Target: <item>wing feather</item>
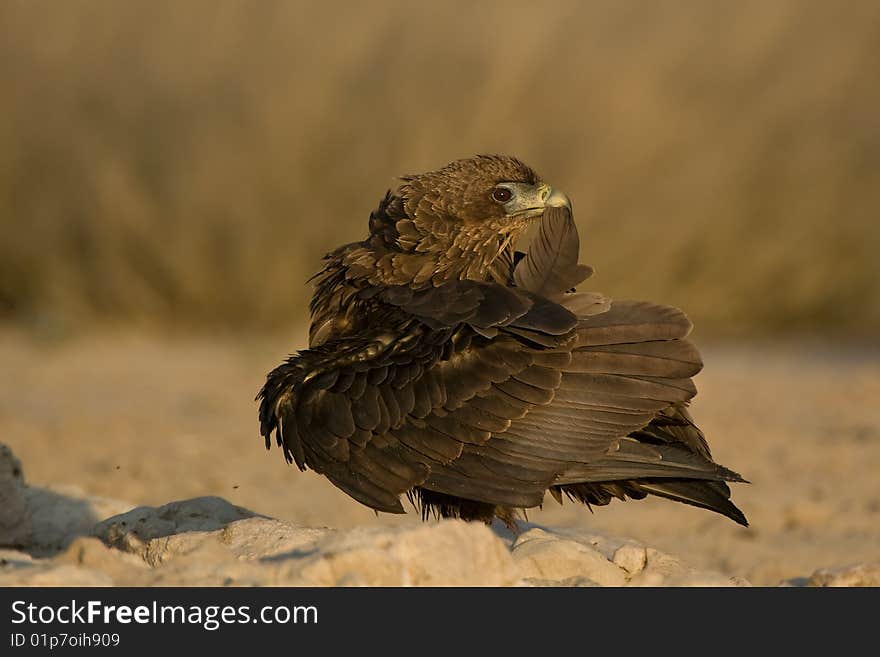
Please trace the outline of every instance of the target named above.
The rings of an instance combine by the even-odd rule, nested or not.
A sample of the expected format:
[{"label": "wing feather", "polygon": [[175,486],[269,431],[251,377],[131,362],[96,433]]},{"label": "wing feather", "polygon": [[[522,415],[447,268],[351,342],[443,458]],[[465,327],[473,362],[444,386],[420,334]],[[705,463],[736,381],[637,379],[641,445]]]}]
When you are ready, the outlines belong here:
[{"label": "wing feather", "polygon": [[[687,317],[675,308],[637,301],[611,301],[595,293],[571,292],[592,270],[577,263],[579,240],[570,214],[565,208],[546,212],[539,235],[512,274],[517,287],[460,279],[419,288],[401,285],[360,289],[356,297],[382,310],[362,335],[328,339],[272,370],[260,395],[261,430],[269,447],[272,433],[288,460],[321,473],[355,499],[378,510],[401,513],[400,496],[417,488],[508,508],[540,505],[546,489],[584,491],[584,499],[606,500],[610,496],[643,496],[648,492],[697,505],[719,504],[726,491],[719,482],[740,477],[712,461],[705,440],[684,407],[697,392],[691,379],[703,367],[698,351],[686,338],[692,327]],[[402,259],[397,268],[418,277],[426,272],[424,263]],[[707,482],[703,487],[687,484],[691,480]]]},{"label": "wing feather", "polygon": [[545,210],[539,232],[525,256],[514,269],[514,280],[517,286],[550,299],[560,299],[565,291],[575,287],[592,274],[592,268],[578,263],[580,244],[578,232],[570,211],[566,208],[553,208]]}]

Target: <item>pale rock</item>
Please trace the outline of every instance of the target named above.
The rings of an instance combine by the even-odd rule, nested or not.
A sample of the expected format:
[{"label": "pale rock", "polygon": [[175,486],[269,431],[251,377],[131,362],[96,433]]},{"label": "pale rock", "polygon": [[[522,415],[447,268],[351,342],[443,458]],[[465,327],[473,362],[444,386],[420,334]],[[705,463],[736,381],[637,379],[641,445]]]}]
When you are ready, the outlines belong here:
[{"label": "pale rock", "polygon": [[623,586],[626,582],[626,572],[612,562],[591,544],[569,538],[563,538],[541,529],[536,528],[528,531],[519,536],[512,546],[512,556],[523,577],[541,580],[561,581],[584,576],[602,586]]},{"label": "pale rock", "polygon": [[[413,526],[344,530],[301,527],[259,515],[213,496],[173,502],[160,507],[137,507],[115,500],[92,497],[72,487],[30,488],[24,485],[21,467],[6,447],[0,453],[0,537],[10,545],[26,548],[29,554],[16,550],[0,550],[0,586],[367,586],[662,586],[717,586],[738,583],[717,573],[704,573],[688,568],[674,557],[630,541],[576,530],[549,530],[532,526],[519,535],[498,533],[481,524],[450,520]],[[813,577],[824,582],[872,581],[868,570]]]},{"label": "pale rock", "polygon": [[45,488],[26,486],[21,465],[7,446],[0,444],[0,545],[22,547],[33,553],[45,556],[56,553],[67,547],[76,537],[90,534],[96,522],[108,516],[117,514],[132,508],[131,504],[117,500],[89,495],[76,486],[56,486]]},{"label": "pale rock", "polygon": [[624,539],[592,531],[575,528],[549,528],[537,525],[529,525],[529,529],[537,528],[554,537],[576,541],[597,551],[610,561],[614,562],[614,556],[620,548],[625,545],[644,546],[630,539]]},{"label": "pale rock", "polygon": [[503,586],[516,584],[521,579],[505,543],[484,525],[454,520],[444,520],[437,523],[388,529],[358,529],[330,534],[318,542],[312,552],[301,557],[280,561],[279,578],[289,584],[328,586],[337,586],[347,583],[369,586]]},{"label": "pale rock", "polygon": [[716,572],[696,570],[685,565],[676,557],[664,553],[652,548],[645,548],[645,565],[642,571],[633,577],[629,582],[630,586],[649,587],[667,586],[672,587],[718,587],[749,586],[748,582],[741,578],[732,578]]},{"label": "pale rock", "polygon": [[74,587],[97,586],[102,587],[115,585],[112,578],[105,573],[66,564],[58,564],[51,560],[36,560],[30,564],[14,568],[0,567],[0,587]]},{"label": "pale rock", "polygon": [[632,586],[645,586],[649,587],[662,586],[669,581],[682,577],[686,574],[686,569],[679,559],[652,548],[646,548],[646,561],[642,570],[629,581]]},{"label": "pale rock", "polygon": [[582,530],[571,529],[557,530],[549,530],[554,534],[577,541],[592,548],[597,551],[610,561],[613,561],[613,557],[616,552],[627,540],[622,539],[594,532],[586,532]]},{"label": "pale rock", "polygon": [[335,531],[328,528],[297,527],[279,520],[262,517],[252,517],[230,523],[222,530],[219,538],[238,558],[251,560],[280,555],[297,551],[312,550],[316,542]]},{"label": "pale rock", "polygon": [[[252,561],[273,557],[299,558],[303,553],[313,550],[316,542],[331,531],[327,529],[301,528],[277,520],[259,517],[252,517],[230,523],[221,529],[211,532],[187,532],[165,537],[155,538],[147,542],[140,553],[145,561],[152,566],[158,566],[175,557],[201,552],[203,560],[207,554],[222,556],[227,560]],[[215,545],[221,546],[221,551],[214,550]],[[254,576],[249,570],[248,578]],[[228,577],[229,573],[224,573],[223,577]]]},{"label": "pale rock", "polygon": [[[324,529],[299,528],[265,518],[250,518],[234,522],[214,532],[188,532],[175,536],[160,537],[143,542],[143,556],[154,565],[147,577],[133,583],[165,586],[408,586],[513,585],[520,579],[506,545],[484,526],[455,521],[443,521],[435,525],[387,529],[356,529],[341,533]],[[117,584],[132,584],[118,579]]]},{"label": "pale rock", "polygon": [[510,585],[521,579],[505,544],[484,526],[454,520],[414,527],[363,529],[340,532],[322,528],[300,528],[241,509],[216,498],[203,498],[172,503],[158,509],[142,507],[100,523],[95,531],[108,545],[135,554],[155,569],[148,578],[153,585],[287,585],[352,586],[463,585]]},{"label": "pale rock", "polygon": [[32,533],[29,550],[37,554],[49,555],[63,550],[77,537],[91,535],[95,524],[103,518],[124,512],[133,506],[129,503],[109,498],[88,495],[76,486],[54,486],[49,488],[26,487],[25,494],[32,529]]},{"label": "pale rock", "polygon": [[208,537],[188,552],[176,554],[174,558],[164,561],[150,573],[147,584],[153,586],[268,586],[279,585],[275,565],[240,560],[214,536]]},{"label": "pale rock", "polygon": [[351,588],[358,587],[368,587],[367,579],[357,573],[350,573],[343,576],[336,584],[337,587],[347,587]]},{"label": "pale rock", "polygon": [[20,461],[16,458],[8,446],[0,444],[0,546],[23,547],[30,543],[32,535],[32,528],[30,518],[27,512],[27,502],[25,496],[25,487],[23,471]]},{"label": "pale rock", "polygon": [[821,569],[814,572],[807,582],[806,586],[823,587],[880,587],[880,562],[860,564],[845,567],[830,569]]},{"label": "pale rock", "polygon": [[647,552],[644,546],[632,543],[626,543],[615,550],[611,561],[627,572],[631,576],[641,572],[645,567],[647,560]]},{"label": "pale rock", "polygon": [[704,587],[718,588],[735,587],[747,587],[752,585],[747,580],[737,577],[730,577],[718,572],[693,570],[685,573],[676,577],[671,577],[663,582],[661,586],[672,587],[689,587],[693,588]]},{"label": "pale rock", "polygon": [[124,551],[137,554],[153,566],[176,554],[192,551],[206,539],[209,532],[216,531],[235,521],[256,516],[254,512],[233,505],[219,497],[201,497],[192,499],[172,502],[161,507],[138,507],[120,515],[108,518],[94,527],[94,534],[110,545]]},{"label": "pale rock", "polygon": [[56,564],[67,564],[88,570],[101,572],[109,576],[116,585],[140,585],[150,569],[144,561],[137,556],[108,547],[98,539],[93,537],[77,537],[68,547],[66,551],[51,560]]},{"label": "pale rock", "polygon": [[563,580],[554,580],[531,578],[524,578],[522,581],[524,586],[535,587],[600,587],[598,583],[586,577],[574,577]]}]

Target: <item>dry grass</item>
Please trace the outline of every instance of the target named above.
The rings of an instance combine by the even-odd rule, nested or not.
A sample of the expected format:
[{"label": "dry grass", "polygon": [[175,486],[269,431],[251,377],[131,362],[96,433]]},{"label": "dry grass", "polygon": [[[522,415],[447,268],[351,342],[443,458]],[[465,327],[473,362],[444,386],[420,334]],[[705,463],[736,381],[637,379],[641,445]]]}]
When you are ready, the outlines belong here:
[{"label": "dry grass", "polygon": [[115,0],[57,2],[12,0],[0,4],[0,86],[4,91],[0,147],[0,317],[35,327],[62,329],[103,320],[179,327],[278,328],[302,320],[306,279],[327,247],[363,237],[368,214],[397,174],[421,170],[479,151],[517,153],[572,196],[584,237],[584,257],[599,270],[594,286],[613,295],[653,298],[684,306],[707,334],[804,332],[867,337],[880,330],[880,84],[880,6],[875,2],[649,2],[461,3],[335,3]]}]

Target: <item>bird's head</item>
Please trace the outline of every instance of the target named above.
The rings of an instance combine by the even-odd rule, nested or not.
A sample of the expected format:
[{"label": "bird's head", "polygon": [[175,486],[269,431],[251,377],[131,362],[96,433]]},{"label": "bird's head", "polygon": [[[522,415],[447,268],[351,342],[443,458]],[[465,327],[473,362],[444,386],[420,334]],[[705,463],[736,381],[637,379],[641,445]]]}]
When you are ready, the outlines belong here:
[{"label": "bird's head", "polygon": [[405,214],[415,222],[429,225],[432,231],[443,230],[451,233],[484,231],[504,235],[524,228],[530,219],[540,217],[548,206],[571,206],[566,196],[542,181],[533,169],[514,157],[499,155],[482,155],[476,157],[454,161],[438,170],[416,175],[405,176],[397,193],[402,200]]},{"label": "bird's head", "polygon": [[482,155],[452,162],[438,170],[402,177],[402,183],[394,192],[390,192],[371,216],[370,227],[372,237],[403,252],[395,262],[407,271],[418,272],[414,278],[416,283],[449,278],[495,279],[506,280],[513,258],[513,246],[530,224],[542,216],[548,207],[571,207],[568,198],[542,181],[535,171],[516,158],[502,155]]}]

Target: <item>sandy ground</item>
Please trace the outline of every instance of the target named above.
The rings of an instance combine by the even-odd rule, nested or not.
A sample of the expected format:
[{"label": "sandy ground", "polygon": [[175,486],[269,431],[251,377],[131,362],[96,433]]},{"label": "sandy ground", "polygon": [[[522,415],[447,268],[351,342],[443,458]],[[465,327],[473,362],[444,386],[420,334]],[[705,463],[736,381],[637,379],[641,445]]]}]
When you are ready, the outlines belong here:
[{"label": "sandy ground", "polygon": [[[265,514],[300,524],[338,527],[419,522],[416,516],[377,515],[342,494],[321,477],[286,466],[278,450],[266,451],[257,430],[254,396],[269,369],[300,344],[299,340],[195,339],[102,335],[44,344],[13,332],[0,333],[0,438],[23,460],[28,481],[35,485],[76,484],[89,493],[152,505],[195,496],[215,495]],[[753,484],[735,486],[734,498],[752,522],[747,530],[718,515],[662,500],[618,503],[594,511],[570,504],[560,507],[549,496],[544,509],[530,511],[529,520],[539,525],[574,526],[630,537],[685,558],[695,566],[716,569],[764,585],[811,574],[817,568],[880,560],[880,349],[815,343],[795,345],[703,345],[705,368],[696,380],[700,393],[692,410],[710,440],[716,460],[746,476]]]}]

